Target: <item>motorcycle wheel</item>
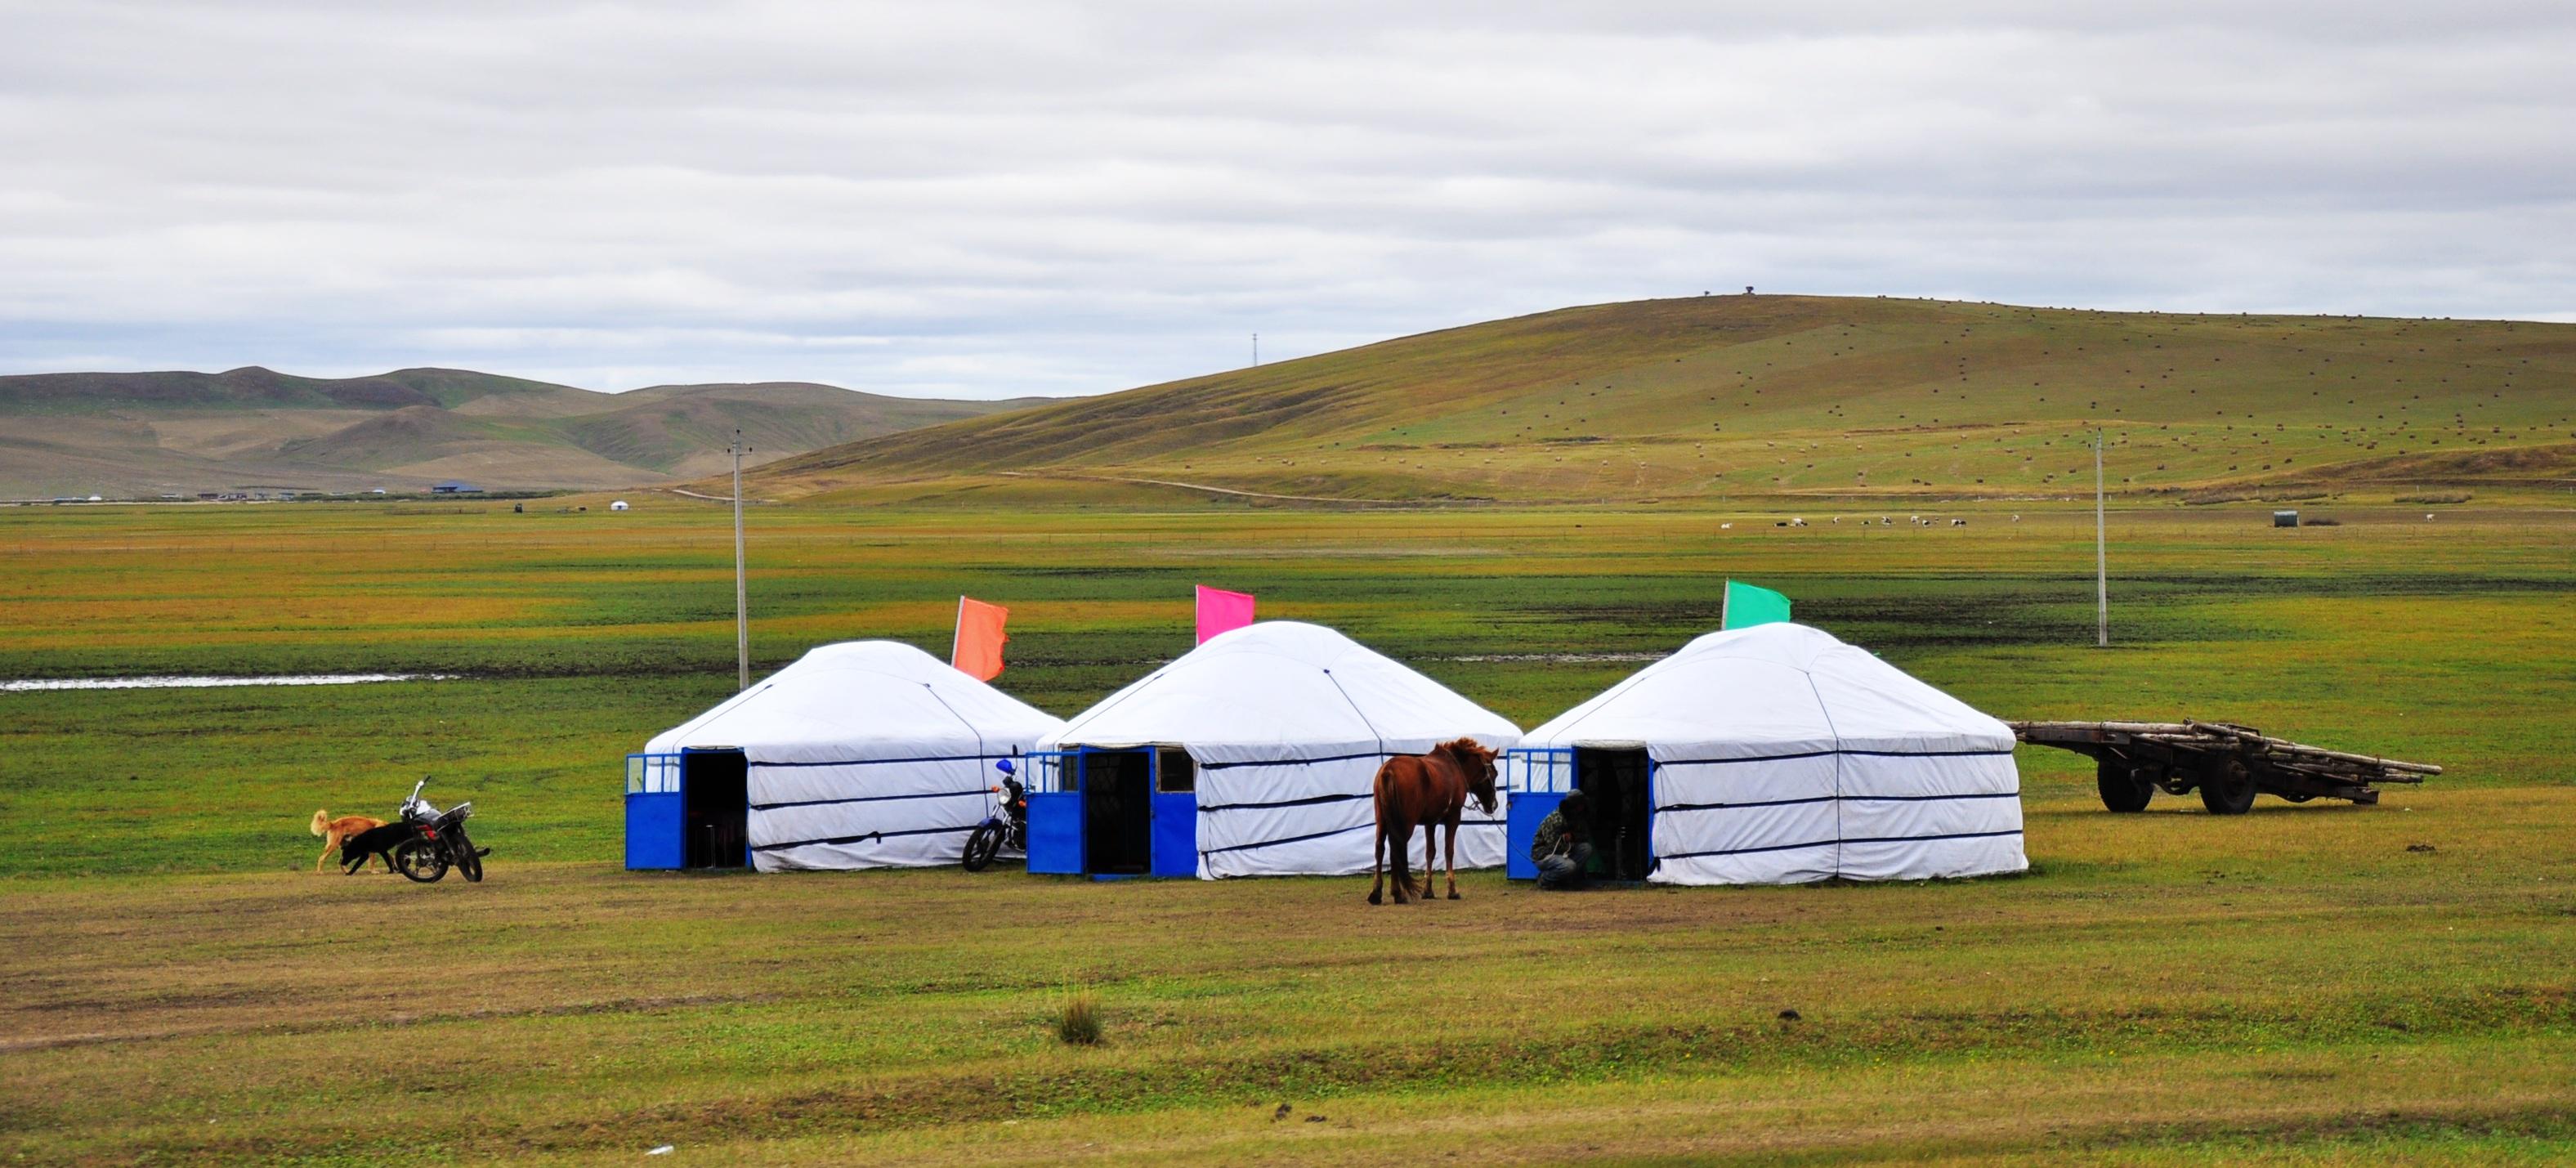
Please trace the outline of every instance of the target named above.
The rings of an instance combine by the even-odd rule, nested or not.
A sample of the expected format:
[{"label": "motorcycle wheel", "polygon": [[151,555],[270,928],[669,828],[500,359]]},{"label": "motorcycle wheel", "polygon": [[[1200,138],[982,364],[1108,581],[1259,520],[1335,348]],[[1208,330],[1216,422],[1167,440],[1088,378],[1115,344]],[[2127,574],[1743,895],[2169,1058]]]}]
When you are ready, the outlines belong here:
[{"label": "motorcycle wheel", "polygon": [[468,882],[480,882],[484,874],[480,859],[470,838],[459,828],[451,828],[449,839],[455,865]]},{"label": "motorcycle wheel", "polygon": [[434,883],[443,878],[449,865],[447,858],[437,841],[424,837],[416,836],[398,844],[392,854],[395,868],[408,879],[420,883]]},{"label": "motorcycle wheel", "polygon": [[969,872],[980,872],[990,865],[998,853],[1002,840],[1002,832],[997,824],[988,822],[976,828],[966,844],[963,860],[964,869]]}]

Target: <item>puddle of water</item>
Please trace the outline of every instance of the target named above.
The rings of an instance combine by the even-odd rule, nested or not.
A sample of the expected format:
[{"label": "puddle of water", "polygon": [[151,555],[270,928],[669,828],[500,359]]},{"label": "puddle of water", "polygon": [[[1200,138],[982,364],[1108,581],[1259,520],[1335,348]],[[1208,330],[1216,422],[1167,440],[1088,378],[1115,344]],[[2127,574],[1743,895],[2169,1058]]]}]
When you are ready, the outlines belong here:
[{"label": "puddle of water", "polygon": [[0,680],[0,692],[79,690],[345,685],[387,682],[451,680],[461,675],[427,673],[423,674],[355,674],[222,677],[218,676],[156,676],[112,678]]}]

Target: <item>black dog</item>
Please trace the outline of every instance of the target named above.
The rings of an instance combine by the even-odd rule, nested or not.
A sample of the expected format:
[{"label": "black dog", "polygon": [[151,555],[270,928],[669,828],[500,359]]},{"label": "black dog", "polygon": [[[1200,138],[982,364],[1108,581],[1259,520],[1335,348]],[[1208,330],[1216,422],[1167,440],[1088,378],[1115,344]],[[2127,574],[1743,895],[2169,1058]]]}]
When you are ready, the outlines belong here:
[{"label": "black dog", "polygon": [[391,823],[368,830],[344,841],[342,847],[344,874],[354,874],[364,867],[371,856],[383,857],[388,873],[395,870],[390,851],[417,833],[417,826],[407,823]]}]

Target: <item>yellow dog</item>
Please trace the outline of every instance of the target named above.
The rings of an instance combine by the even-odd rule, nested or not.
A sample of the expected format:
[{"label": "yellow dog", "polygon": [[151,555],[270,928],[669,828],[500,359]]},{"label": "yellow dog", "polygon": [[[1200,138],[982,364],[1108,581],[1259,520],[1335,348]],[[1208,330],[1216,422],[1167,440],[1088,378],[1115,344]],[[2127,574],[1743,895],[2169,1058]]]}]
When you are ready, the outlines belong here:
[{"label": "yellow dog", "polygon": [[383,825],[385,821],[357,815],[334,818],[329,817],[326,810],[316,810],[311,822],[312,835],[326,839],[326,845],[317,859],[315,872],[322,871],[325,863],[334,851],[339,849],[346,839]]}]

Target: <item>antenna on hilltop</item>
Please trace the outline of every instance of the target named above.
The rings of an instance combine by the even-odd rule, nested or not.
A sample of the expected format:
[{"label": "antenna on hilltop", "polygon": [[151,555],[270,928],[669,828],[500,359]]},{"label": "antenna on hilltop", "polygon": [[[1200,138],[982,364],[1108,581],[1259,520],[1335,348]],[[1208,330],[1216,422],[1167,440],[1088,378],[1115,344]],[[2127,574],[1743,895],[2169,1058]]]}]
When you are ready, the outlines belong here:
[{"label": "antenna on hilltop", "polygon": [[1258,332],[1251,333],[1252,351],[1252,366],[1257,368],[1259,364],[1258,337]]}]

